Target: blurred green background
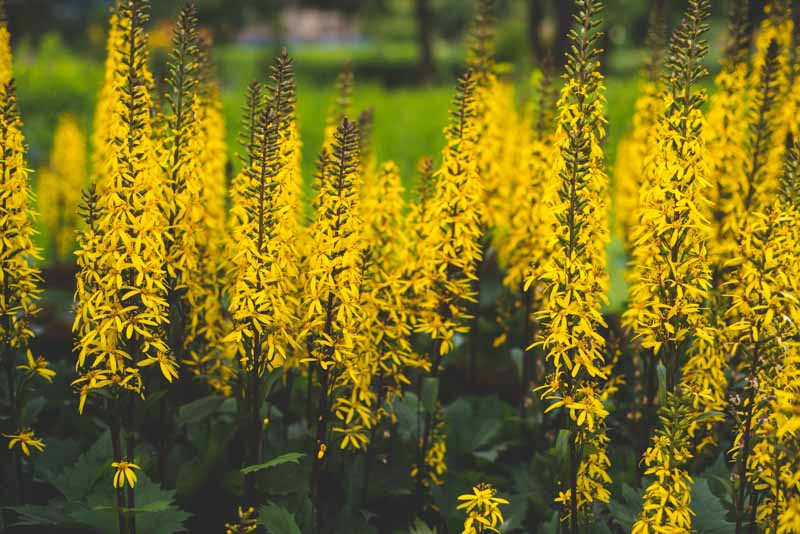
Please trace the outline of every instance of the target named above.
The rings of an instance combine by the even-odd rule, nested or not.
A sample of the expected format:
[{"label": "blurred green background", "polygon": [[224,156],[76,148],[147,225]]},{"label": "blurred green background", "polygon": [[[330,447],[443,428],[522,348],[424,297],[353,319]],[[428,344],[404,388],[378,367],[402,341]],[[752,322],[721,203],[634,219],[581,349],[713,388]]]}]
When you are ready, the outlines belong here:
[{"label": "blurred green background", "polygon": [[[425,155],[437,158],[445,141],[443,135],[455,78],[464,69],[465,41],[476,2],[469,0],[195,0],[204,32],[211,37],[222,90],[232,174],[237,168],[239,117],[246,85],[253,80],[265,80],[271,59],[286,45],[295,62],[298,84],[298,116],[303,146],[303,171],[308,186],[323,136],[326,115],[334,99],[335,79],[345,61],[352,61],[356,84],[354,96],[355,110],[375,109],[374,145],[381,160],[392,159],[399,165],[408,191],[414,186],[416,162]],[[58,114],[73,112],[90,133],[95,99],[102,83],[107,21],[112,0],[7,0],[15,57],[15,72],[32,170],[46,165]],[[530,73],[553,57],[563,60],[572,6],[569,0],[495,0],[497,61],[504,64],[503,74],[516,84],[521,102],[530,91]],[[646,53],[643,47],[652,2],[648,0],[606,0],[603,68],[606,78],[609,128],[606,153],[611,170],[618,140],[628,128],[637,94],[637,75]],[[164,75],[172,24],[184,0],[153,0],[150,26],[151,66],[157,78]],[[610,310],[620,309],[628,296],[623,274],[627,258],[621,243],[615,239],[609,247]],[[715,72],[725,38],[725,16],[728,2],[715,2],[709,39],[712,46],[707,66]],[[667,1],[669,25],[676,25],[686,5],[686,0]],[[753,20],[762,14],[763,0],[750,1]]]},{"label": "blurred green background", "polygon": [[[462,0],[196,0],[202,24],[215,43],[215,56],[220,76],[232,156],[238,149],[235,140],[244,87],[252,79],[263,79],[271,57],[285,44],[295,59],[299,89],[298,113],[304,147],[304,166],[308,177],[321,142],[325,116],[332,99],[333,81],[344,60],[352,60],[356,77],[355,109],[375,108],[375,142],[380,158],[396,160],[409,183],[418,158],[440,152],[453,81],[463,66],[464,40],[475,2]],[[9,22],[15,49],[17,83],[33,169],[47,162],[56,117],[63,112],[75,113],[89,131],[96,96],[102,79],[106,27],[110,0],[8,0]],[[524,96],[530,71],[546,56],[563,57],[564,37],[570,18],[571,2],[560,0],[496,0],[498,61],[514,65],[509,75],[518,81],[520,98]],[[651,3],[647,0],[610,0],[605,3],[607,12],[604,69],[608,77],[609,157],[613,158],[613,147],[627,126],[636,93],[636,73],[642,59],[642,47]],[[182,5],[182,0],[154,0],[151,19],[154,72],[162,72],[169,44],[170,22]],[[723,38],[725,4],[716,1],[711,42]],[[686,2],[668,1],[671,21],[676,22]],[[760,12],[759,2],[752,2],[754,15]]]}]

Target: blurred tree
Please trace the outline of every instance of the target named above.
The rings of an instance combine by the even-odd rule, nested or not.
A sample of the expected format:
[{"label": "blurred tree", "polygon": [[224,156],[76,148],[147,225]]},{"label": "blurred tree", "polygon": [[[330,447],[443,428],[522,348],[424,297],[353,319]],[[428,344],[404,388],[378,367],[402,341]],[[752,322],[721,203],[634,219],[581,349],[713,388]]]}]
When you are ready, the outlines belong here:
[{"label": "blurred tree", "polygon": [[102,23],[107,17],[107,0],[7,0],[7,12],[13,40],[26,39],[31,39],[36,42],[49,32],[57,32],[61,34],[64,42],[72,46],[84,47],[90,39],[86,30],[94,25]]},{"label": "blurred tree", "polygon": [[419,67],[418,78],[421,83],[429,83],[433,78],[435,74],[435,68],[432,45],[432,17],[431,8],[429,0],[415,0],[415,12],[417,21],[418,33],[419,59]]},{"label": "blurred tree", "polygon": [[528,0],[528,19],[527,23],[530,46],[532,56],[537,63],[541,65],[545,58],[545,47],[541,38],[542,23],[545,15],[545,0]]}]

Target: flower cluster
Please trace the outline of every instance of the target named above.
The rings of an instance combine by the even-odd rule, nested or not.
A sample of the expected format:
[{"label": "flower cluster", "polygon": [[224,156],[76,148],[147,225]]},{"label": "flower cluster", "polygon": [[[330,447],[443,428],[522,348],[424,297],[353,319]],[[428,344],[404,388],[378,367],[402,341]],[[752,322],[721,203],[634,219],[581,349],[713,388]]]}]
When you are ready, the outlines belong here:
[{"label": "flower cluster", "polygon": [[462,534],[478,534],[486,532],[500,532],[496,527],[504,525],[504,519],[499,506],[509,504],[508,500],[496,496],[496,491],[491,485],[483,483],[474,487],[471,494],[460,495],[457,499],[462,502],[456,508],[464,510],[467,516],[463,526]]},{"label": "flower cluster", "polygon": [[600,144],[605,135],[603,80],[598,70],[600,6],[596,1],[577,2],[578,13],[569,35],[573,50],[568,54],[554,143],[557,155],[552,168],[552,178],[558,188],[548,209],[553,218],[552,253],[542,273],[534,272],[526,281],[526,287],[542,279],[545,302],[538,315],[543,324],[537,342],[546,352],[548,375],[546,383],[538,388],[543,399],[551,400],[546,412],[560,408],[565,417],[562,432],[569,432],[569,489],[556,499],[564,506],[562,520],[568,520],[574,529],[590,512],[593,500],[608,501],[609,495],[604,486],[610,482],[607,472],[610,463],[606,454],[605,418],[608,414],[600,397],[603,382],[607,377],[604,353],[605,341],[598,331],[605,324],[600,312],[607,287],[605,248],[608,239],[606,198],[608,186]]}]

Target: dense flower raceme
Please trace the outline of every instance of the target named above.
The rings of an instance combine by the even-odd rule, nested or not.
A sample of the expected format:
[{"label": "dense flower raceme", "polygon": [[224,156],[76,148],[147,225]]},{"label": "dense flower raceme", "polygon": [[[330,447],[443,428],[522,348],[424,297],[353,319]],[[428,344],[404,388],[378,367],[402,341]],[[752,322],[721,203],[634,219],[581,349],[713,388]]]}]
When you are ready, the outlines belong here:
[{"label": "dense flower raceme", "polygon": [[[5,4],[0,4],[0,282],[2,286],[0,293],[0,351],[8,382],[8,413],[3,413],[5,437],[9,439],[8,449],[20,450],[27,457],[31,446],[40,451],[44,446],[42,441],[34,438],[34,432],[27,428],[20,428],[24,401],[23,394],[33,378],[40,377],[50,382],[55,373],[47,368],[47,362],[41,357],[33,357],[28,346],[34,336],[31,321],[39,310],[37,303],[41,293],[41,278],[38,270],[31,264],[41,257],[32,240],[34,234],[33,215],[30,209],[31,188],[25,158],[26,150],[13,77],[10,38],[3,8]],[[27,364],[17,365],[22,357],[27,357]],[[18,486],[22,488],[22,480],[17,480]]]},{"label": "dense flower raceme", "polygon": [[[470,71],[460,77],[452,107],[450,123],[446,131],[447,144],[443,150],[441,167],[436,175],[432,193],[425,201],[425,210],[415,224],[420,239],[416,241],[417,264],[413,291],[417,295],[416,330],[429,336],[432,341],[429,357],[429,374],[433,381],[437,379],[442,359],[455,348],[456,336],[468,332],[472,305],[476,300],[475,283],[482,254],[481,239],[483,234],[481,214],[482,188],[479,178],[476,151],[479,129],[475,98],[477,89],[474,73]],[[437,428],[437,409],[429,405],[419,437],[420,444],[418,463],[412,467],[412,474],[420,485],[439,483],[440,477],[435,474],[444,472],[443,455],[432,455],[433,450],[444,452],[444,432]]]},{"label": "dense flower raceme", "polygon": [[633,306],[626,315],[626,321],[642,340],[642,346],[653,350],[654,356],[663,362],[660,387],[668,394],[663,399],[658,428],[643,458],[645,473],[656,477],[646,489],[642,512],[634,532],[685,532],[691,526],[690,493],[692,481],[685,467],[692,455],[689,415],[708,411],[708,402],[698,402],[707,395],[707,382],[717,378],[723,370],[703,368],[703,356],[697,345],[711,341],[704,306],[710,285],[710,274],[705,243],[709,233],[709,222],[705,216],[707,183],[702,133],[704,120],[700,110],[706,94],[693,86],[706,72],[699,62],[708,50],[702,35],[707,31],[708,1],[690,1],[684,20],[673,34],[670,45],[665,108],[659,125],[657,154],[647,169],[651,186],[642,192],[642,205],[638,218],[634,251],[635,284],[632,292]]},{"label": "dense flower raceme", "polygon": [[110,142],[110,155],[102,172],[100,195],[94,195],[86,209],[94,219],[81,237],[78,255],[79,274],[76,295],[75,331],[77,336],[77,368],[80,376],[74,383],[79,390],[81,412],[88,395],[97,389],[110,388],[115,395],[128,391],[140,396],[145,394],[144,369],[156,364],[156,373],[169,383],[177,377],[177,364],[163,335],[168,319],[167,290],[164,269],[165,249],[162,237],[167,228],[167,221],[160,208],[163,177],[158,161],[151,119],[152,106],[148,84],[146,39],[142,26],[146,17],[146,2],[122,2],[117,7],[120,41],[109,52],[120,56],[132,50],[130,56],[120,57],[113,111],[105,119],[111,123],[111,136],[123,142]]},{"label": "dense flower raceme", "polygon": [[[227,286],[226,269],[228,258],[225,254],[227,243],[226,179],[227,149],[225,141],[225,125],[221,107],[219,91],[215,81],[207,76],[201,80],[199,95],[192,104],[198,123],[197,134],[200,138],[200,146],[205,147],[199,155],[199,170],[202,181],[199,200],[196,205],[195,219],[197,223],[194,237],[198,254],[195,289],[189,299],[192,304],[188,312],[186,349],[188,353],[183,363],[213,388],[226,395],[232,394],[231,380],[234,374],[233,354],[230,345],[223,343],[223,338],[230,328],[229,321],[224,309],[223,292]],[[203,56],[205,68],[210,68],[210,59],[207,53]]]},{"label": "dense flower raceme", "polygon": [[308,320],[312,362],[320,377],[320,402],[318,408],[321,414],[317,437],[318,450],[326,444],[327,420],[334,413],[338,421],[345,423],[348,430],[342,437],[342,445],[349,444],[348,436],[358,441],[361,430],[370,426],[371,386],[372,375],[366,361],[358,356],[359,325],[362,321],[361,292],[365,258],[361,219],[358,204],[361,178],[358,172],[358,134],[356,124],[344,118],[337,129],[328,162],[322,166],[318,195],[317,215],[312,227],[315,245],[308,262],[308,271],[304,293],[306,298],[306,316]]},{"label": "dense flower raceme", "polygon": [[364,239],[368,246],[361,292],[362,325],[364,357],[372,368],[375,396],[373,424],[385,416],[393,416],[392,412],[385,413],[385,405],[391,410],[392,401],[402,395],[403,388],[411,384],[409,373],[416,368],[428,368],[428,362],[413,351],[410,342],[411,325],[409,293],[411,282],[407,276],[406,266],[412,261],[406,237],[408,233],[403,189],[399,168],[392,162],[385,162],[377,172],[366,174],[359,206],[365,226]]},{"label": "dense flower raceme", "polygon": [[[800,530],[800,314],[797,261],[800,250],[800,139],[798,135],[798,9],[785,0],[772,1],[755,34],[748,29],[746,1],[733,1],[729,41],[706,116],[702,115],[707,0],[694,0],[666,48],[663,3],[653,5],[647,60],[630,132],[616,149],[616,222],[609,225],[604,79],[600,73],[599,1],[578,0],[563,86],[546,74],[535,76],[535,102],[519,108],[514,87],[495,63],[491,0],[479,1],[468,47],[468,71],[459,81],[439,166],[423,158],[416,193],[408,200],[398,165],[381,160],[372,140],[373,114],[369,108],[353,120],[353,69],[346,65],[339,78],[317,169],[314,198],[304,203],[293,65],[285,50],[273,63],[267,83],[253,82],[245,95],[242,166],[226,191],[226,147],[221,91],[191,3],[177,19],[161,106],[149,97],[156,85],[147,67],[147,0],[118,0],[111,16],[106,74],[97,102],[89,187],[75,198],[86,177],[81,135],[73,118],[58,121],[51,160],[39,183],[41,218],[61,262],[77,240],[76,336],[78,409],[96,414],[110,426],[114,456],[106,473],[116,492],[121,524],[132,525],[134,485],[144,484],[148,462],[133,455],[133,442],[149,442],[148,429],[125,415],[166,386],[165,411],[184,388],[171,388],[181,363],[197,380],[193,385],[236,400],[236,463],[259,467],[274,417],[292,434],[300,426],[309,436],[314,522],[331,518],[326,502],[337,481],[325,477],[359,451],[366,480],[389,438],[417,441],[409,464],[420,515],[436,514],[444,492],[431,488],[449,483],[447,421],[452,414],[438,399],[440,378],[449,395],[461,372],[457,354],[475,324],[480,279],[496,257],[505,288],[497,304],[504,335],[523,317],[526,368],[521,371],[522,407],[536,381],[547,415],[520,410],[519,426],[536,425],[555,439],[554,500],[564,529],[576,532],[604,519],[611,492],[610,438],[625,440],[626,420],[654,426],[641,462],[645,494],[634,532],[692,532],[694,470],[716,453],[726,454],[733,472],[732,513],[738,531],[793,532]],[[53,379],[54,371],[29,348],[39,293],[25,152],[12,76],[5,22],[0,25],[0,164],[1,280],[0,340],[16,392]],[[601,314],[609,288],[605,262],[611,226],[631,255],[631,296],[621,332]],[[504,499],[483,483],[458,499],[464,533],[502,531]],[[49,451],[11,394],[11,417],[3,417],[2,435],[18,466]],[[627,376],[614,367],[632,354],[633,367],[652,373],[652,413],[612,400]],[[247,477],[246,504],[225,528],[231,533],[257,530],[264,482]],[[307,388],[306,419],[291,421],[296,413],[297,381]],[[417,433],[404,431],[411,400],[417,403]],[[76,203],[83,222],[70,220]],[[455,360],[445,374],[444,357]]]},{"label": "dense flower raceme", "polygon": [[[785,193],[777,201],[767,183],[772,182],[771,153],[778,117],[774,114],[776,94],[780,88],[780,57],[776,41],[772,41],[763,59],[759,81],[752,107],[748,156],[742,178],[744,201],[733,232],[736,251],[729,263],[732,272],[726,285],[731,301],[726,314],[728,334],[736,351],[734,370],[743,378],[742,385],[735,383],[731,406],[738,427],[731,453],[738,469],[735,504],[737,524],[741,528],[752,514],[770,532],[779,531],[781,514],[787,509],[786,497],[798,491],[796,482],[782,480],[785,471],[793,463],[783,454],[792,451],[793,438],[784,444],[779,438],[780,410],[776,414],[774,403],[779,395],[786,399],[797,395],[797,338],[800,310],[796,298],[798,287],[794,266],[797,256],[796,212]],[[793,180],[797,145],[790,145],[790,152],[775,187],[784,191]]]},{"label": "dense flower raceme", "polygon": [[75,232],[78,224],[77,211],[81,189],[85,186],[87,175],[87,153],[85,136],[76,118],[71,115],[65,114],[60,116],[53,136],[53,146],[48,167],[41,169],[38,178],[37,197],[41,223],[51,240],[52,247],[49,252],[56,262],[65,262],[71,256],[75,240]]},{"label": "dense flower raceme", "polygon": [[[596,1],[578,2],[578,14],[569,35],[573,50],[568,56],[559,106],[558,126],[554,142],[557,154],[550,179],[559,184],[549,209],[553,219],[552,255],[540,276],[543,281],[546,301],[539,315],[543,325],[538,341],[546,352],[548,365],[547,383],[540,388],[542,397],[550,402],[546,412],[561,408],[569,438],[569,481],[562,481],[563,490],[556,500],[563,505],[562,519],[569,521],[573,529],[591,512],[591,503],[596,500],[607,502],[610,496],[606,486],[611,481],[607,473],[610,462],[606,454],[605,418],[608,414],[600,397],[603,382],[608,374],[604,359],[604,340],[598,331],[604,324],[600,311],[607,287],[607,275],[605,269],[605,246],[608,240],[607,219],[608,186],[600,144],[605,135],[603,83],[598,67],[599,13],[602,6]],[[525,283],[529,286],[538,280],[530,276]]]},{"label": "dense flower raceme", "polygon": [[187,4],[181,12],[174,30],[172,51],[169,58],[164,109],[154,136],[163,179],[162,183],[161,210],[168,228],[164,235],[165,273],[169,311],[168,344],[177,359],[185,357],[190,340],[188,334],[188,310],[197,307],[203,289],[200,284],[199,252],[196,237],[202,223],[200,203],[203,181],[201,158],[206,147],[200,143],[198,111],[201,61],[201,55],[197,16],[193,4]]}]

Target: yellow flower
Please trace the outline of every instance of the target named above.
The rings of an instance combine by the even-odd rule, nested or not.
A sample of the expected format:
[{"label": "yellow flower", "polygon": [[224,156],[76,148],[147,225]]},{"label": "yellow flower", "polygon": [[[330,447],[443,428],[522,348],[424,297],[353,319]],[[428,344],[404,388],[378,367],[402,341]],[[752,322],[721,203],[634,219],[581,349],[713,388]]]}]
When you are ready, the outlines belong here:
[{"label": "yellow flower", "polygon": [[163,376],[170,383],[179,376],[175,360],[163,354],[158,354],[155,356],[149,356],[136,363],[140,367],[146,367],[153,364],[158,363]]},{"label": "yellow flower", "polygon": [[48,368],[48,362],[41,356],[34,358],[30,349],[26,350],[27,364],[18,365],[16,368],[26,370],[30,376],[37,375],[52,383],[53,378],[57,373],[53,370]]},{"label": "yellow flower", "polygon": [[464,523],[462,534],[482,533],[488,531],[499,532],[496,527],[503,525],[504,519],[499,505],[508,505],[510,501],[496,496],[496,490],[489,484],[483,483],[473,487],[472,493],[459,496],[458,500],[463,502],[457,506],[459,510],[463,509],[467,514],[467,518]]},{"label": "yellow flower", "polygon": [[120,488],[125,487],[126,483],[131,488],[135,487],[137,480],[137,476],[134,470],[141,470],[141,467],[134,463],[123,461],[118,462],[112,462],[112,467],[116,469],[113,480],[113,486],[116,488]]},{"label": "yellow flower", "polygon": [[45,445],[41,439],[36,439],[32,430],[28,429],[24,429],[15,434],[1,434],[5,437],[10,439],[8,449],[10,450],[17,444],[26,458],[30,453],[30,449],[34,448],[40,452],[43,452]]}]

